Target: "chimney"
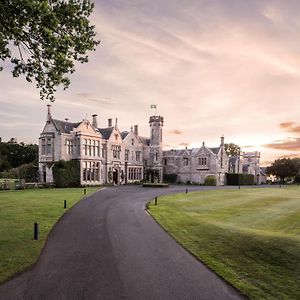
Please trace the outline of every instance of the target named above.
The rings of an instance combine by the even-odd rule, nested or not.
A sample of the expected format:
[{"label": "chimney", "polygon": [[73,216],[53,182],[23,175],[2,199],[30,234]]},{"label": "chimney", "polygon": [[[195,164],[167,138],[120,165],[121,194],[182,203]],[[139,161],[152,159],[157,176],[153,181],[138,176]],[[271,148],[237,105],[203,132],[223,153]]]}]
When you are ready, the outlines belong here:
[{"label": "chimney", "polygon": [[97,114],[93,114],[92,116],[93,120],[92,121],[92,125],[94,128],[98,128],[97,118]]},{"label": "chimney", "polygon": [[221,139],[221,144],[219,145],[224,146],[224,136],[222,134]]},{"label": "chimney", "polygon": [[205,142],[203,140],[202,145],[203,148],[205,146]]},{"label": "chimney", "polygon": [[108,127],[112,127],[112,119],[110,117],[108,120]]},{"label": "chimney", "polygon": [[51,106],[49,103],[47,106],[47,121],[50,122],[51,116]]},{"label": "chimney", "polygon": [[134,125],[134,133],[137,137],[138,135],[138,125]]},{"label": "chimney", "polygon": [[67,118],[65,118],[65,121],[68,122],[70,120]]}]

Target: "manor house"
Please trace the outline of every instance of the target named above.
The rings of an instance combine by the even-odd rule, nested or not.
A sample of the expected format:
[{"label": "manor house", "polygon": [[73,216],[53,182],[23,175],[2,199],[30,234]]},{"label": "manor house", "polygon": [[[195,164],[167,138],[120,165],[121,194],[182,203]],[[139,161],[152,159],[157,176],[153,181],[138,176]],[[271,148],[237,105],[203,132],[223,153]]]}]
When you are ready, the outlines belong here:
[{"label": "manor house", "polygon": [[[150,132],[150,137],[143,137],[139,135],[138,125],[134,125],[129,131],[120,131],[117,118],[113,124],[112,119],[108,119],[107,127],[103,128],[99,127],[96,113],[92,117],[92,122],[86,119],[75,123],[64,120],[53,119],[51,112],[51,105],[48,105],[47,120],[39,139],[39,173],[41,182],[54,182],[52,169],[55,162],[62,160],[66,161],[75,160],[79,162],[79,181],[81,185],[95,185],[111,183],[118,184],[125,184],[145,180],[162,182],[164,177],[169,175],[176,176],[175,182],[204,184],[206,176],[214,176],[218,185],[226,185],[226,173],[244,169],[240,158],[234,160],[228,157],[225,150],[224,137],[221,137],[220,146],[212,148],[207,147],[204,142],[201,148],[162,151],[162,131],[164,120],[162,116],[151,116],[149,120]],[[248,166],[247,173],[253,172],[258,175],[259,163],[257,156],[253,157],[248,156],[246,160]]]}]

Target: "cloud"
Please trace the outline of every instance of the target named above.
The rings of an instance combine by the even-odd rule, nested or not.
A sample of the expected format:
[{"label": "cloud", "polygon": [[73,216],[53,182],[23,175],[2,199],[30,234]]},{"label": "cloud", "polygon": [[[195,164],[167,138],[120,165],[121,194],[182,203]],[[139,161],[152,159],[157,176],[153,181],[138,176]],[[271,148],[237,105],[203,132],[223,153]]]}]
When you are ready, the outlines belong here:
[{"label": "cloud", "polygon": [[175,135],[182,135],[183,133],[181,130],[175,129],[174,130],[170,130],[169,133]]},{"label": "cloud", "polygon": [[189,143],[183,142],[179,144],[178,147],[182,146],[187,147],[191,144]]},{"label": "cloud", "polygon": [[300,138],[293,138],[291,137],[284,140],[281,140],[275,141],[272,143],[266,144],[262,146],[264,147],[279,150],[296,151],[300,151]]},{"label": "cloud", "polygon": [[300,133],[300,125],[294,122],[283,122],[285,123],[281,123],[280,122],[279,127],[289,132],[294,133]]}]

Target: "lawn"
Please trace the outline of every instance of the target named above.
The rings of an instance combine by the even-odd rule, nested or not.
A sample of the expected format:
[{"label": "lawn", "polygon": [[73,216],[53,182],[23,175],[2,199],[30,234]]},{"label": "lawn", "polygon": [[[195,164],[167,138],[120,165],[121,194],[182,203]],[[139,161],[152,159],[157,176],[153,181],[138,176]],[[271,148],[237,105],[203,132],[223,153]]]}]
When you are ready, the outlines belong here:
[{"label": "lawn", "polygon": [[149,205],[149,213],[181,244],[218,274],[252,299],[300,299],[300,187],[280,189],[275,188],[263,189],[252,189],[209,191],[198,192],[165,196],[158,199],[158,205],[154,206],[153,201]]},{"label": "lawn", "polygon": [[[14,274],[18,273],[30,266],[35,262],[45,242],[46,237],[53,226],[66,210],[70,208],[84,196],[82,188],[67,188],[65,189],[39,189],[12,191],[0,191],[0,283],[5,281]],[[33,240],[33,228],[34,222],[39,222],[39,241]],[[87,194],[96,191],[98,188],[87,188]],[[63,208],[65,198],[67,201],[67,209]]]}]

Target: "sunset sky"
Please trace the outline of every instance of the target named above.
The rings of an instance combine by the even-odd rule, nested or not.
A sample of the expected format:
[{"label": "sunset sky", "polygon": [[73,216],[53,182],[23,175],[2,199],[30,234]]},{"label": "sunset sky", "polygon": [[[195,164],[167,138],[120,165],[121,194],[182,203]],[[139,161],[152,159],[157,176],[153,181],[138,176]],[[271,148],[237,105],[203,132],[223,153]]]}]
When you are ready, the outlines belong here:
[{"label": "sunset sky", "polygon": [[[60,119],[68,118],[72,121],[78,121],[94,113],[98,114],[98,122],[101,127],[107,126],[107,118],[118,118],[120,130],[129,130],[131,125],[139,124],[141,135],[149,135],[148,117],[153,113],[150,104],[157,104],[159,114],[165,116],[164,143],[168,148],[198,147],[204,140],[209,147],[219,145],[221,135],[225,135],[225,142],[232,142],[240,145],[244,151],[260,151],[264,164],[278,157],[300,155],[300,0],[275,1],[253,0],[194,0],[186,1],[136,0],[120,1],[95,0],[95,13],[92,18],[101,43],[91,56],[88,64],[78,65],[76,74],[72,75],[70,89],[56,93],[56,101],[52,104],[53,117]],[[39,99],[39,92],[23,78],[13,79],[8,69],[0,73],[0,135],[4,141],[14,136],[19,141],[36,143],[46,119],[46,102]]]}]

